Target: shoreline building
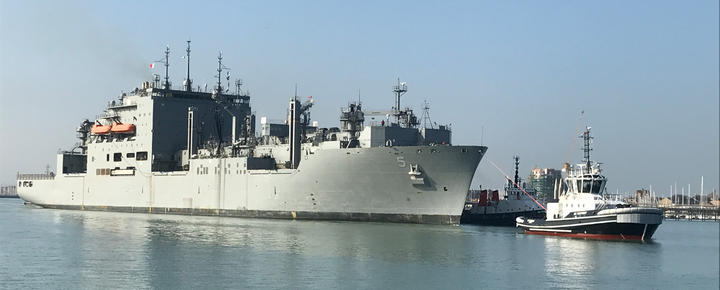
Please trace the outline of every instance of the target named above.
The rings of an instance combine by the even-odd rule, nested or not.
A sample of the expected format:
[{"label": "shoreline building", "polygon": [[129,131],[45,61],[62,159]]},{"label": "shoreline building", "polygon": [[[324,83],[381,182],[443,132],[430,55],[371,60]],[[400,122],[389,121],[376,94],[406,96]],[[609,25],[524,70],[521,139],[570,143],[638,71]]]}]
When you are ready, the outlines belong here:
[{"label": "shoreline building", "polygon": [[537,199],[541,201],[545,204],[550,201],[557,200],[559,193],[563,191],[564,185],[562,181],[562,171],[550,168],[546,168],[538,169],[534,166],[530,175],[528,176],[527,181],[528,185],[536,190]]},{"label": "shoreline building", "polygon": [[16,186],[12,185],[14,186],[0,186],[0,197],[19,197],[17,194]]}]

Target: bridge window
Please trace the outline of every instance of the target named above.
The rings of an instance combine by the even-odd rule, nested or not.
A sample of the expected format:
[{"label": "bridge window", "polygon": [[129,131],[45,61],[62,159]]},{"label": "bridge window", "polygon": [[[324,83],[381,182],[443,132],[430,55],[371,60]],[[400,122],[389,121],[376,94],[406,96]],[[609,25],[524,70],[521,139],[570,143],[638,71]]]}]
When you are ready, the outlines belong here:
[{"label": "bridge window", "polygon": [[127,153],[126,156],[128,158],[135,158],[135,153]]},{"label": "bridge window", "polygon": [[136,160],[141,161],[147,160],[148,156],[148,152],[146,151],[140,151],[142,152],[137,152],[136,156]]},{"label": "bridge window", "polygon": [[115,162],[123,161],[122,160],[122,153],[114,153],[114,157],[113,158]]}]

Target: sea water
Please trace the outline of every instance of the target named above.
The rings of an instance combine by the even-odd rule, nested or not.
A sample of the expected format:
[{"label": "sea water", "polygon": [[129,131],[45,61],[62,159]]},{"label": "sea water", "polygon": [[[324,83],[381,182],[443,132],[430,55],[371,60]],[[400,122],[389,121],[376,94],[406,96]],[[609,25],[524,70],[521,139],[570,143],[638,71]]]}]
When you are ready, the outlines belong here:
[{"label": "sea water", "polygon": [[57,210],[24,205],[20,199],[0,199],[0,289],[716,289],[720,288],[719,221],[664,221],[651,242],[618,242],[529,235],[516,228],[473,226],[448,226],[345,222],[277,220]]}]

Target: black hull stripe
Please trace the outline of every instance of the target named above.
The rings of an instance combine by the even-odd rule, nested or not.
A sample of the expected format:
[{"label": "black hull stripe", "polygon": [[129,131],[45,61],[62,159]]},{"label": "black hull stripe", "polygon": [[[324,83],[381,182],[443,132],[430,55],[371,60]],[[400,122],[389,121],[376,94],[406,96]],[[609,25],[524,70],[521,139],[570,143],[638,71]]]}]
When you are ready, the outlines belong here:
[{"label": "black hull stripe", "polygon": [[577,226],[571,229],[558,229],[536,228],[525,228],[525,232],[529,234],[550,235],[589,238],[612,239],[614,235],[616,239],[644,239],[646,240],[651,239],[655,232],[658,228],[660,224],[615,223],[606,223],[604,224],[600,224],[590,225],[586,224]]},{"label": "black hull stripe", "polygon": [[37,204],[44,208],[71,210],[108,211],[114,212],[143,213],[185,215],[214,216],[248,218],[283,219],[314,220],[351,221],[374,222],[409,223],[423,224],[456,225],[460,223],[460,216],[446,215],[391,214],[377,213],[322,212],[294,211],[278,211],[209,209],[187,208],[159,208],[137,207],[97,206],[63,205],[43,205]]}]

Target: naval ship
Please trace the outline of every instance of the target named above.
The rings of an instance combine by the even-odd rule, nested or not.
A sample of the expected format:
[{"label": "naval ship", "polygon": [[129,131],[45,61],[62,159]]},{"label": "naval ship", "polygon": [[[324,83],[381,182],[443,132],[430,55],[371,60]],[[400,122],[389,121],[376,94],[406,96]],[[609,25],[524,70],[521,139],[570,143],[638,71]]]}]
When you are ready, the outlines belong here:
[{"label": "naval ship", "polygon": [[[222,52],[218,57],[217,82],[212,91],[193,86],[190,77],[190,44],[188,40],[187,56],[187,74],[182,86],[172,87],[168,77],[169,47],[164,51],[165,79],[155,73],[151,80],[109,102],[106,110],[93,121],[84,120],[76,130],[79,141],[71,150],[57,152],[57,174],[17,174],[17,194],[27,202],[44,208],[148,213],[270,218],[443,224],[458,224],[473,175],[487,148],[483,146],[452,146],[450,126],[420,128],[418,119],[410,108],[401,109],[400,98],[407,90],[407,84],[399,82],[393,88],[395,103],[390,111],[363,111],[361,102],[353,102],[340,110],[339,127],[319,128],[310,122],[310,109],[315,101],[311,98],[303,102],[296,96],[290,99],[286,121],[275,124],[261,118],[261,134],[256,134],[256,116],[251,110],[249,93],[241,91],[241,80],[235,82],[235,92],[229,92],[230,80],[223,86]],[[388,122],[365,122],[365,116],[380,115]]]}]

